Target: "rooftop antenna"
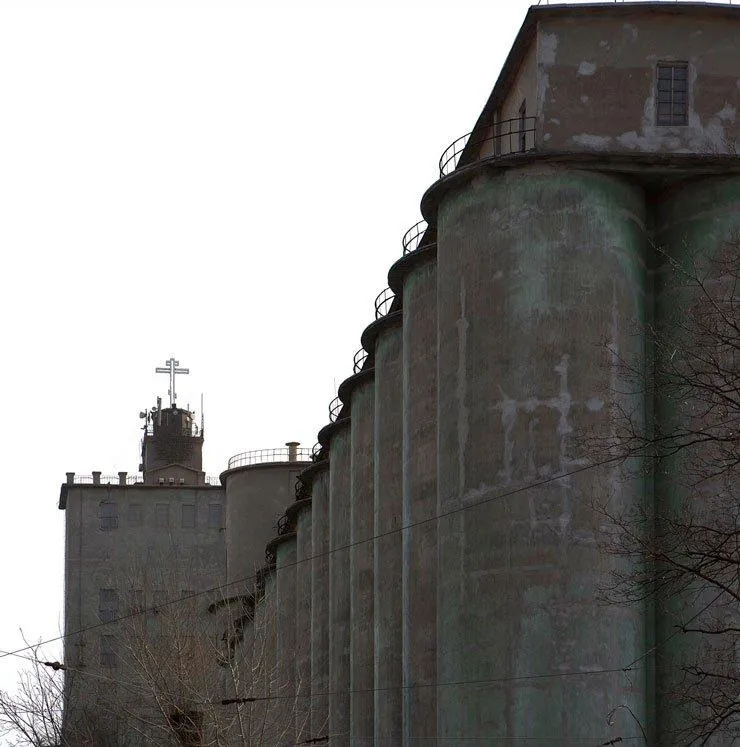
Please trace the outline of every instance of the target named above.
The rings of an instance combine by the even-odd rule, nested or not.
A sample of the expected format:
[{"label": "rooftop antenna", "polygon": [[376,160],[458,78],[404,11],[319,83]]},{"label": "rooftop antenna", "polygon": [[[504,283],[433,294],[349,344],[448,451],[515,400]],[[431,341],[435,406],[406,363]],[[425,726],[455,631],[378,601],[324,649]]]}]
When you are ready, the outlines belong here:
[{"label": "rooftop antenna", "polygon": [[180,363],[172,357],[166,362],[166,367],[156,367],[155,372],[169,374],[170,380],[170,387],[168,391],[170,399],[170,408],[174,408],[176,404],[175,375],[178,374],[189,374],[189,368],[179,368]]}]

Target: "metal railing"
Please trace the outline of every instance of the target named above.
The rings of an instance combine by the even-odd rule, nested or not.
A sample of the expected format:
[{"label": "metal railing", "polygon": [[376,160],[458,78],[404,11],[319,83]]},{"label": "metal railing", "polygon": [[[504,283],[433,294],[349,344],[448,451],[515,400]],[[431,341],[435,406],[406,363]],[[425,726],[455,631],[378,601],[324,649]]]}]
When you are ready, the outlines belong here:
[{"label": "metal railing", "polygon": [[464,152],[471,154],[466,162],[472,162],[484,158],[505,156],[535,150],[535,117],[518,117],[513,119],[503,120],[491,125],[473,138],[471,132],[457,139],[443,152],[439,162],[440,178],[450,174],[457,168]]},{"label": "metal railing", "polygon": [[380,319],[388,314],[395,298],[395,295],[390,288],[386,288],[375,298],[375,316],[376,320]]},{"label": "metal railing", "polygon": [[362,369],[368,357],[368,352],[363,348],[362,348],[356,352],[353,359],[353,373],[355,374],[359,373]]},{"label": "metal railing", "polygon": [[[121,485],[119,475],[101,475],[97,483],[94,475],[75,475],[73,479],[73,484],[90,485],[96,484],[105,485]],[[125,482],[126,485],[143,484],[144,480],[143,475],[126,475]]]},{"label": "metal railing", "polygon": [[323,459],[326,453],[325,448],[319,441],[313,447],[311,451],[311,458],[313,462],[319,461]]},{"label": "metal railing", "polygon": [[205,484],[211,485],[220,486],[221,484],[220,476],[216,475],[205,475]]},{"label": "metal railing", "polygon": [[[260,449],[243,452],[230,457],[228,461],[228,469],[245,466],[263,463],[280,462],[291,462],[291,457],[290,448],[286,447],[269,449]],[[307,448],[296,448],[295,453],[296,457],[295,461],[310,461],[311,457],[311,450]]]},{"label": "metal railing", "polygon": [[330,402],[329,407],[329,414],[330,422],[335,423],[343,407],[343,404],[340,398],[337,396]]},{"label": "metal railing", "polygon": [[[645,2],[654,2],[676,4],[680,4],[684,2],[696,3],[696,0],[611,0],[615,3],[634,2],[638,3]],[[703,0],[702,4],[732,6],[734,0]],[[593,4],[594,0],[568,0],[568,5],[589,4]],[[550,0],[538,0],[536,6],[546,6],[550,4]],[[553,0],[553,4],[562,4],[563,0]]]},{"label": "metal railing", "polygon": [[432,245],[435,242],[432,240],[425,240],[425,236],[427,232],[428,225],[426,220],[421,220],[408,229],[402,238],[403,255],[406,255],[426,246]]}]

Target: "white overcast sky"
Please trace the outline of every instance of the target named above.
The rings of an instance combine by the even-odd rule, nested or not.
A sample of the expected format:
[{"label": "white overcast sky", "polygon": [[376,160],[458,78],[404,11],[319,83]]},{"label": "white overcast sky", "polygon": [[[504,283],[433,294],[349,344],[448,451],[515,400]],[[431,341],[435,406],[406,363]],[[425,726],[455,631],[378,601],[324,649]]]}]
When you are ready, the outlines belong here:
[{"label": "white overcast sky", "polygon": [[[0,0],[0,290],[3,493],[0,506],[0,650],[22,646],[19,629],[32,639],[58,636],[62,623],[64,514],[56,506],[65,471],[137,471],[141,411],[167,393],[167,379],[153,371],[173,353],[192,373],[180,379],[179,404],[195,406],[204,392],[206,423],[205,470],[218,475],[232,453],[298,440],[310,447],[327,419],[327,405],[350,372],[362,331],[373,319],[373,299],[386,285],[387,268],[401,255],[401,234],[419,219],[419,198],[436,177],[438,156],[452,140],[470,130],[488,95],[529,5],[528,0],[353,2],[164,2],[53,2]],[[20,660],[0,657],[0,687],[12,687]]]}]

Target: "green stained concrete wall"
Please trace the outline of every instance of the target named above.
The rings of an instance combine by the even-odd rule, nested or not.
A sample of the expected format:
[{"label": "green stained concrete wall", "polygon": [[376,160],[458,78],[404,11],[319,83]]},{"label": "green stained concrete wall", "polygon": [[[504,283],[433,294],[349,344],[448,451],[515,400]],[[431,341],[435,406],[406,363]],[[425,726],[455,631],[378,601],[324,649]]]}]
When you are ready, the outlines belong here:
[{"label": "green stained concrete wall", "polygon": [[644,673],[598,672],[623,666],[644,652],[646,638],[644,609],[598,603],[596,593],[609,579],[615,560],[598,552],[604,520],[592,507],[592,501],[609,501],[612,508],[626,508],[643,498],[643,486],[612,467],[589,467],[595,456],[576,438],[579,431],[607,433],[620,379],[615,353],[641,356],[641,341],[633,335],[635,323],[644,319],[644,198],[641,190],[617,178],[545,166],[482,174],[441,201],[438,216],[438,510],[442,514],[463,509],[439,520],[438,659],[438,744],[458,745],[461,739],[598,739],[640,737],[639,728],[623,708],[609,727],[606,717],[612,709],[625,704],[644,722],[646,706]]},{"label": "green stained concrete wall", "polygon": [[[662,196],[655,209],[656,244],[682,267],[690,270],[693,263],[706,279],[709,288],[720,279],[709,263],[724,251],[737,252],[738,233],[740,229],[740,177],[698,179],[674,188]],[[659,600],[657,622],[657,691],[659,744],[675,744],[675,731],[686,727],[696,714],[695,710],[678,707],[673,696],[684,681],[683,667],[702,662],[709,670],[714,667],[712,646],[715,652],[723,643],[720,636],[711,637],[677,633],[677,626],[691,621],[694,627],[709,624],[712,610],[717,610],[716,589],[694,584],[683,593]],[[682,323],[688,318],[692,305],[703,303],[699,286],[664,260],[656,284],[656,315],[663,340],[679,359],[689,350],[696,351],[697,340],[688,338]],[[693,487],[697,474],[693,450],[683,450],[662,462],[656,472],[656,513],[660,520],[671,515],[685,517],[683,506],[686,500],[691,510],[705,511],[704,521],[712,523],[712,511],[716,510],[702,493],[713,489],[712,482]],[[676,398],[677,391],[657,391],[656,415],[662,431],[685,427],[701,428],[698,405],[691,396]],[[712,744],[732,744],[734,740],[718,738]],[[656,368],[666,363],[657,359]]]}]

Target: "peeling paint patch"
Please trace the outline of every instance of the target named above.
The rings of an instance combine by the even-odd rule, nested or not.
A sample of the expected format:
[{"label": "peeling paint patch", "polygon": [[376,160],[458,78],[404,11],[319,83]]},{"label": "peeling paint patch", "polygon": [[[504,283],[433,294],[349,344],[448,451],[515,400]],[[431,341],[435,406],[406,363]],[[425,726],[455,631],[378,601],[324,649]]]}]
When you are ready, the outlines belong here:
[{"label": "peeling paint patch", "polygon": [[608,41],[606,40],[602,40],[599,42],[599,46],[604,49],[608,49],[610,46]]},{"label": "peeling paint patch", "polygon": [[611,143],[612,139],[611,137],[594,135],[583,133],[584,134],[574,135],[571,139],[573,142],[579,145],[596,150],[602,150],[608,148]]},{"label": "peeling paint patch", "polygon": [[541,33],[539,37],[539,57],[543,65],[548,66],[554,65],[556,57],[556,52],[558,43],[558,39],[556,34]]},{"label": "peeling paint patch", "polygon": [[735,122],[736,114],[736,109],[730,104],[726,102],[722,110],[715,115],[721,120],[727,122],[734,123]]},{"label": "peeling paint patch", "polygon": [[628,23],[623,24],[623,29],[630,35],[632,40],[634,41],[638,40],[639,32],[637,27]]},{"label": "peeling paint patch", "polygon": [[589,97],[585,94],[580,97],[580,100],[583,105],[587,104],[589,100]]},{"label": "peeling paint patch", "polygon": [[587,409],[592,412],[596,412],[601,410],[604,406],[604,402],[601,398],[597,397],[591,397],[586,403]]},{"label": "peeling paint patch", "polygon": [[590,76],[594,74],[597,68],[595,63],[587,61],[582,61],[579,66],[577,71],[579,75],[586,76]]}]

